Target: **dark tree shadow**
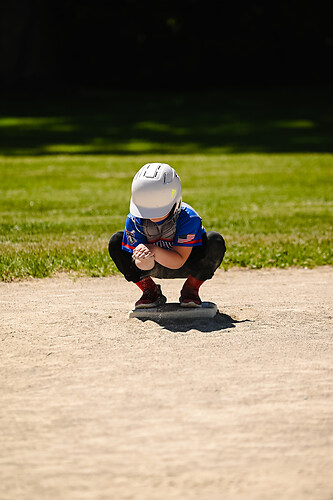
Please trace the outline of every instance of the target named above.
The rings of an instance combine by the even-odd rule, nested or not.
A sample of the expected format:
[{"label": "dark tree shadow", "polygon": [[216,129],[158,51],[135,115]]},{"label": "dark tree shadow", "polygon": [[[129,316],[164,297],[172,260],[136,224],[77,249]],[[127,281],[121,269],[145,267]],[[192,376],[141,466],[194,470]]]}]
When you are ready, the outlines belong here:
[{"label": "dark tree shadow", "polygon": [[3,98],[0,104],[0,154],[9,155],[100,154],[132,155],[143,154],[186,154],[264,152],[269,153],[296,152],[333,152],[333,110],[332,87],[327,87],[225,89],[201,92],[95,92],[76,94],[71,96],[46,98],[42,96],[34,99],[11,97]]},{"label": "dark tree shadow", "polygon": [[[215,318],[197,319],[170,320],[155,318],[149,318],[149,320],[154,322],[164,329],[174,333],[181,332],[187,332],[191,330],[196,330],[205,333],[219,332],[220,331],[234,328],[239,323],[249,322],[252,321],[247,319],[241,320],[236,320],[224,313],[217,312]],[[136,318],[143,322],[147,321],[148,318]]]}]

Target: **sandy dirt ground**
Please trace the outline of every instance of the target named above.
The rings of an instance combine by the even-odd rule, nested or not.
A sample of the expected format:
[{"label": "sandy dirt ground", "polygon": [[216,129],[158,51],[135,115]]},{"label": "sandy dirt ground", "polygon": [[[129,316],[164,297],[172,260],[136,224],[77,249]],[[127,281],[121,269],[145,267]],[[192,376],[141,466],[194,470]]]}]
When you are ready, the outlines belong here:
[{"label": "sandy dirt ground", "polygon": [[[332,350],[333,268],[321,268],[313,270],[220,271],[201,288],[202,299],[217,302],[219,313],[214,319],[173,323],[127,319],[127,314],[140,292],[135,285],[125,282],[120,276],[98,279],[61,277],[0,285],[0,347],[1,351],[0,436],[0,500],[199,499],[254,499],[333,500],[333,355]],[[170,302],[177,301],[182,280],[171,280],[161,283]]]}]

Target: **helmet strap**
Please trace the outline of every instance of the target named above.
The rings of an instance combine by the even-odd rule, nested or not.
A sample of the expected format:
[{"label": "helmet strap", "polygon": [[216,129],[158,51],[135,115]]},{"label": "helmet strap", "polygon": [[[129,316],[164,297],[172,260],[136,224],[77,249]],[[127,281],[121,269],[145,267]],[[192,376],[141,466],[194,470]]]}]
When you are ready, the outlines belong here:
[{"label": "helmet strap", "polygon": [[181,206],[181,199],[178,203],[173,206],[172,212],[172,219],[175,224],[180,214]]}]

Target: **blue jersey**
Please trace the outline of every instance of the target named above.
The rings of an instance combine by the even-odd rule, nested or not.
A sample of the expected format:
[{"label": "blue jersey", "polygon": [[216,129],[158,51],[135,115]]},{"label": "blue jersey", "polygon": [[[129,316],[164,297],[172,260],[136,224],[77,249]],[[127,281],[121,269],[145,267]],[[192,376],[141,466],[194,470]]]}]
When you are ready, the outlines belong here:
[{"label": "blue jersey", "polygon": [[170,216],[160,222],[155,223],[148,219],[143,219],[135,217],[131,214],[127,216],[122,244],[122,249],[132,253],[135,247],[142,243],[146,243],[155,244],[163,248],[170,249],[174,246],[192,247],[202,245],[202,235],[205,231],[202,224],[202,220],[192,207],[182,202],[180,213],[178,217]]}]

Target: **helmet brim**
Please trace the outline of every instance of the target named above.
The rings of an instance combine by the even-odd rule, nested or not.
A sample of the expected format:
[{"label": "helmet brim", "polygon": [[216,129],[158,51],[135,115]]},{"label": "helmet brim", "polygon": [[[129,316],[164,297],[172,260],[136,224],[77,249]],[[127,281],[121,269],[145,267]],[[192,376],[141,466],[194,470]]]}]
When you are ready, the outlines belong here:
[{"label": "helmet brim", "polygon": [[148,207],[139,207],[134,203],[132,199],[131,198],[130,205],[130,213],[135,217],[137,217],[145,219],[151,219],[163,217],[167,215],[171,211],[172,207],[173,206],[168,205],[164,207],[146,208]]}]

